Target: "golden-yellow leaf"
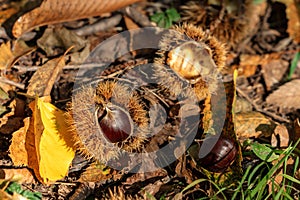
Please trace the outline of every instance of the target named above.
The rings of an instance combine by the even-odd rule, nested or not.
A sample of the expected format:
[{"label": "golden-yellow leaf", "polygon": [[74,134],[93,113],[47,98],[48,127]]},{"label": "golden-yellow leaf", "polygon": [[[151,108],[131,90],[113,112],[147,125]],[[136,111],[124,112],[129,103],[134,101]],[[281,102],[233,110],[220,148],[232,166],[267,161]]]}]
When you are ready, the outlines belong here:
[{"label": "golden-yellow leaf", "polygon": [[39,164],[39,168],[40,174],[43,179],[45,183],[55,181],[62,178],[67,175],[68,169],[75,155],[75,151],[72,144],[70,132],[65,122],[64,113],[53,105],[49,103],[44,102],[38,97],[37,102],[38,110],[40,111],[41,119],[44,126],[44,130],[41,136],[38,150],[40,157]]}]

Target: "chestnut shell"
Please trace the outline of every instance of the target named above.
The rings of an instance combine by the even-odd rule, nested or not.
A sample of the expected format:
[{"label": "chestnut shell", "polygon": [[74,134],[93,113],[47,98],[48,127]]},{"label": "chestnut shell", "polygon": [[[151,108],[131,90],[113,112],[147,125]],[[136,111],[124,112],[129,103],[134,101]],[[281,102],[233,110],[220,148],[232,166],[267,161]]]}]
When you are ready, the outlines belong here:
[{"label": "chestnut shell", "polygon": [[124,110],[121,107],[117,106],[110,106],[105,108],[102,112],[99,110],[96,112],[97,114],[98,123],[102,133],[109,142],[114,143],[121,142],[127,139],[131,134],[133,130],[132,125],[132,121],[130,115]]},{"label": "chestnut shell", "polygon": [[220,137],[210,152],[204,157],[199,160],[201,166],[213,172],[223,172],[233,163],[236,158],[237,154],[237,147],[235,142],[231,139],[223,137]]}]

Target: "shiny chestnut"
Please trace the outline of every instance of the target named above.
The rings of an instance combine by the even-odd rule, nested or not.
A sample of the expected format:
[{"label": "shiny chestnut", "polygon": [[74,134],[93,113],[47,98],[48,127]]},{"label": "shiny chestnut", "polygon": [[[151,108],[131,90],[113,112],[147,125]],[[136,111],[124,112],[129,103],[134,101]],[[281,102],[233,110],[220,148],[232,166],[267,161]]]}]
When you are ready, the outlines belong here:
[{"label": "shiny chestnut", "polygon": [[209,171],[216,172],[223,172],[234,162],[237,155],[237,148],[236,144],[232,139],[226,138],[221,136],[217,141],[216,144],[214,139],[209,140],[209,138],[204,145],[202,144],[201,148],[205,147],[207,145],[211,145],[215,144],[208,154],[206,154],[203,158],[203,155],[201,155],[201,150],[200,148],[199,155],[199,162],[202,167],[208,169]]},{"label": "shiny chestnut", "polygon": [[109,142],[114,143],[121,142],[127,139],[131,134],[133,130],[132,120],[129,114],[124,109],[120,107],[115,105],[111,105],[104,108],[103,110],[99,109],[96,111],[96,115],[99,127],[101,131],[105,137]]}]

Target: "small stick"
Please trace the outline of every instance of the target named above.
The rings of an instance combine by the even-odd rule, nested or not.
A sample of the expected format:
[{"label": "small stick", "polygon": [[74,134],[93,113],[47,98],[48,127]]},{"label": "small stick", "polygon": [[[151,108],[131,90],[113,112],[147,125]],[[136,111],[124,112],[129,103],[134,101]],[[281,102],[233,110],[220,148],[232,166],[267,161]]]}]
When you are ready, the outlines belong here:
[{"label": "small stick", "polygon": [[93,24],[86,26],[83,27],[75,30],[74,31],[77,35],[82,36],[90,35],[98,32],[107,30],[113,27],[114,27],[119,24],[122,18],[121,14],[117,14],[109,18],[107,18]]},{"label": "small stick", "polygon": [[25,84],[15,82],[8,79],[4,77],[0,77],[0,82],[4,83],[17,87],[21,89],[25,89]]}]

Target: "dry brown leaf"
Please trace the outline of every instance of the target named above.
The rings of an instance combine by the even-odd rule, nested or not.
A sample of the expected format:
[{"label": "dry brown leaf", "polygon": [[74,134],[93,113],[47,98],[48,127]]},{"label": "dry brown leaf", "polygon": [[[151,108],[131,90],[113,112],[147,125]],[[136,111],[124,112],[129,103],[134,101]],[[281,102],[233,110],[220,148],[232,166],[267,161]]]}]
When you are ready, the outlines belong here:
[{"label": "dry brown leaf", "polygon": [[124,16],[124,21],[126,26],[128,30],[135,29],[139,28],[139,26],[130,18],[126,16]]},{"label": "dry brown leaf", "polygon": [[31,78],[29,82],[27,93],[29,95],[33,96],[38,95],[39,97],[46,96],[50,96],[51,90],[58,76],[62,69],[65,65],[65,61],[64,60],[65,56],[63,56],[49,61],[36,71],[32,77]]},{"label": "dry brown leaf", "polygon": [[0,199],[3,200],[13,200],[12,196],[8,194],[8,193],[3,190],[0,190]]},{"label": "dry brown leaf", "polygon": [[12,31],[15,37],[19,37],[24,33],[34,28],[39,26],[69,21],[96,16],[104,13],[111,12],[133,3],[134,3],[140,0],[126,0],[122,1],[116,0],[91,0],[87,1],[75,0],[71,1],[67,0],[45,0],[41,5],[41,6],[20,17],[15,23]]},{"label": "dry brown leaf", "polygon": [[0,118],[0,133],[5,134],[10,134],[17,130],[22,126],[22,122],[23,118],[22,114],[24,114],[24,103],[22,100],[18,99],[14,99],[10,104],[8,107],[12,110],[10,112],[5,114],[4,116]]},{"label": "dry brown leaf", "polygon": [[[293,173],[294,163],[295,165],[294,159],[290,157],[287,161],[286,163],[281,164],[281,166],[279,166],[277,171],[276,174],[275,178],[271,180],[269,180],[267,184],[269,185],[269,191],[270,193],[274,193],[274,182],[273,182],[274,180],[276,184],[281,185],[283,180],[283,176],[281,175],[285,174],[292,175]],[[272,163],[274,165],[276,165],[282,158],[283,160],[284,154],[281,154],[279,159],[274,160]],[[284,166],[284,165],[286,164],[286,170]],[[276,192],[276,189],[275,190]]]},{"label": "dry brown leaf", "polygon": [[40,39],[37,40],[37,45],[46,52],[47,56],[49,57],[53,56],[58,55],[57,50],[59,48],[61,48],[64,52],[68,49],[73,46],[75,48],[72,48],[72,52],[77,52],[84,48],[87,44],[87,40],[85,40],[81,37],[77,35],[72,31],[62,27],[52,27],[46,29],[43,35]]},{"label": "dry brown leaf", "polygon": [[274,85],[279,83],[282,79],[289,66],[289,64],[287,61],[279,59],[273,59],[275,60],[270,60],[269,62],[263,65],[262,64],[262,69],[263,75],[266,85],[267,90],[271,90],[271,89]]},{"label": "dry brown leaf", "polygon": [[290,139],[289,133],[286,127],[282,125],[279,125],[275,128],[274,133],[273,135],[272,133],[271,144],[272,146],[277,147],[288,147]]},{"label": "dry brown leaf", "polygon": [[254,137],[254,138],[265,137],[270,137],[274,131],[276,124],[259,112],[251,111],[252,112],[238,113],[236,114],[235,119],[235,123],[236,133],[240,140],[251,138]]},{"label": "dry brown leaf", "polygon": [[101,164],[98,162],[93,162],[90,166],[86,168],[86,169],[81,175],[78,181],[81,182],[99,182],[107,180],[111,178],[112,178],[111,169],[102,164]]},{"label": "dry brown leaf", "polygon": [[291,38],[293,38],[296,43],[300,43],[300,15],[299,0],[297,6],[297,1],[293,0],[277,0],[280,2],[284,3],[286,6],[286,13],[288,20],[288,26],[287,31],[289,34]]},{"label": "dry brown leaf", "polygon": [[300,79],[295,79],[281,86],[267,97],[266,100],[267,103],[270,104],[277,106],[282,110],[289,109],[299,109],[300,107],[300,100],[299,102],[300,96],[300,89],[299,91],[300,85]]},{"label": "dry brown leaf", "polygon": [[14,57],[11,49],[11,44],[9,40],[7,43],[2,43],[0,47],[0,70],[6,70],[7,66],[12,62],[13,58]]},{"label": "dry brown leaf", "polygon": [[1,44],[0,49],[0,70],[10,70],[10,69],[16,61],[17,62],[20,57],[32,52],[33,51],[36,49],[32,47],[28,47],[24,41],[22,40],[17,40],[12,43],[10,41],[6,43]]},{"label": "dry brown leaf", "polygon": [[20,11],[24,4],[28,2],[28,0],[24,0],[20,1],[16,1],[18,2],[13,1],[9,1],[1,2],[0,9],[1,14],[0,17],[0,25],[15,14],[19,11]]},{"label": "dry brown leaf", "polygon": [[270,54],[266,54],[262,56],[260,55],[256,55],[242,54],[240,57],[240,62],[238,66],[232,66],[233,68],[237,68],[238,70],[239,76],[243,76],[248,77],[254,75],[256,71],[258,65],[265,65],[269,63],[271,61],[275,59],[279,59],[282,55],[284,53],[272,53]]},{"label": "dry brown leaf", "polygon": [[28,153],[27,153],[25,144],[26,138],[26,134],[28,131],[28,130],[30,123],[30,118],[28,117],[23,120],[24,124],[24,127],[22,127],[18,130],[13,133],[12,137],[12,141],[10,146],[9,149],[10,154],[9,155],[12,160],[13,164],[17,166],[22,166],[20,165],[28,166]]},{"label": "dry brown leaf", "polygon": [[1,175],[0,179],[10,179],[18,180],[19,183],[25,183],[27,184],[36,182],[32,174],[28,169],[24,168],[22,169],[0,169],[0,173],[2,176]]}]

